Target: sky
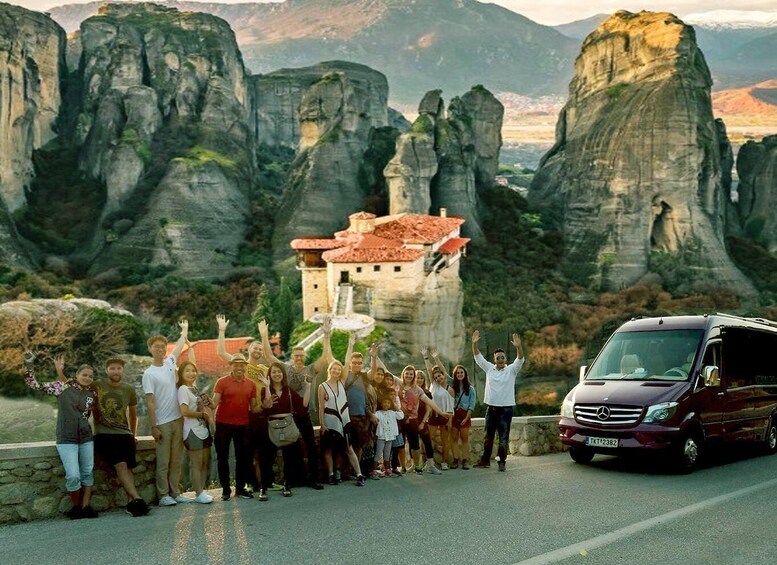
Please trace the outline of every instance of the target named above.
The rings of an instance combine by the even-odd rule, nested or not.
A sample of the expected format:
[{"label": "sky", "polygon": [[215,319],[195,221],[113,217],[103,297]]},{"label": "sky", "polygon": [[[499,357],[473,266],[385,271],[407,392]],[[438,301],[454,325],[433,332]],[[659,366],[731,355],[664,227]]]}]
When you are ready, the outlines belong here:
[{"label": "sky", "polygon": [[[521,14],[537,22],[548,25],[554,25],[586,18],[599,13],[612,13],[620,9],[632,11],[648,10],[655,11],[669,11],[681,16],[692,13],[723,9],[732,10],[757,10],[774,11],[776,6],[775,0],[598,0],[491,0],[496,3]],[[65,4],[84,3],[93,0],[3,0],[12,4],[20,5],[33,10],[42,11],[52,7]],[[233,0],[209,0],[221,3],[237,3]]]}]

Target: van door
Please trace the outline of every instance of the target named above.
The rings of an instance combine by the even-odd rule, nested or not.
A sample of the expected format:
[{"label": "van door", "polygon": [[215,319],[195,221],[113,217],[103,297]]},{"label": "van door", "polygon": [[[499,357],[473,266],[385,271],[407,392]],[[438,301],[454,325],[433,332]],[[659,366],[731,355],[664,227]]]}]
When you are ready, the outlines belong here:
[{"label": "van door", "polygon": [[[703,426],[706,439],[721,439],[724,435],[725,392],[722,386],[714,387],[707,387],[700,369],[696,375],[696,383],[694,391],[695,407]],[[720,368],[722,361],[721,357],[722,345],[721,340],[708,341],[699,369],[708,366],[716,366]]]},{"label": "van door", "polygon": [[755,413],[753,408],[755,377],[757,370],[759,351],[758,333],[745,328],[726,328],[723,332],[723,362],[721,374],[721,383],[724,393],[724,431],[727,440],[754,440],[757,434],[756,428]]}]

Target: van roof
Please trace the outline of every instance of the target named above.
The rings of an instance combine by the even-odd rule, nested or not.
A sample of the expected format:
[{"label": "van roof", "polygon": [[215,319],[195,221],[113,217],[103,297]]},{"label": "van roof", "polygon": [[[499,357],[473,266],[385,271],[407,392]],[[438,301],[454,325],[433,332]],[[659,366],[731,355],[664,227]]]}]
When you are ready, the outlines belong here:
[{"label": "van roof", "polygon": [[726,314],[719,313],[710,315],[682,316],[671,316],[644,318],[635,318],[625,323],[618,328],[617,332],[623,332],[688,329],[705,329],[716,326],[727,327],[746,327],[764,330],[777,331],[777,322],[758,318],[747,318]]}]

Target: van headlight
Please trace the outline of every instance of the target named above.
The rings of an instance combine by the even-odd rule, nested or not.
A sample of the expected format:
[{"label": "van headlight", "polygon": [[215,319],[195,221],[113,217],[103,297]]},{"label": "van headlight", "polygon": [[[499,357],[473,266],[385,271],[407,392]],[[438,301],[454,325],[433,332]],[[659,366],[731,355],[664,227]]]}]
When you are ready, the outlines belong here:
[{"label": "van headlight", "polygon": [[570,399],[565,399],[562,404],[561,409],[561,417],[567,418],[574,419],[574,404]]},{"label": "van headlight", "polygon": [[660,404],[649,406],[645,417],[643,421],[646,423],[655,423],[667,421],[673,417],[676,411],[678,404],[677,402],[666,402]]}]

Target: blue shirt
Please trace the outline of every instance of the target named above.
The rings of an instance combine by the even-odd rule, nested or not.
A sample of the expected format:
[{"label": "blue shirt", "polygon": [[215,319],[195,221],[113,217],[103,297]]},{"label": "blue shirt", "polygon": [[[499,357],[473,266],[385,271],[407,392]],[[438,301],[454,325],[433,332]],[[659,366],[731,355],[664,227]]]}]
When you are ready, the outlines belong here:
[{"label": "blue shirt", "polygon": [[350,372],[344,384],[346,390],[346,394],[348,402],[349,414],[352,416],[366,416],[366,374],[360,372],[360,377],[355,377]]},{"label": "blue shirt", "polygon": [[454,405],[461,409],[474,411],[476,403],[476,391],[474,385],[470,384],[469,393],[467,394],[464,393],[464,387],[462,386],[460,390],[455,397],[455,401]]}]

